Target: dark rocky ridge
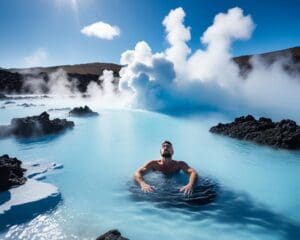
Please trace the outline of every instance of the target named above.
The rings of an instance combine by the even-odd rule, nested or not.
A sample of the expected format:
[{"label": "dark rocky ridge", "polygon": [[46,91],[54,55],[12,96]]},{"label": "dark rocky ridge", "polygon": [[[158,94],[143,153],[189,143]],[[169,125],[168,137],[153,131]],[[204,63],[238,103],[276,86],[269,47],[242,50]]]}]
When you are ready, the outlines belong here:
[{"label": "dark rocky ridge", "polygon": [[290,48],[282,50],[265,53],[253,55],[246,55],[233,58],[233,61],[238,64],[238,65],[240,69],[240,73],[243,75],[247,74],[253,67],[250,60],[253,56],[256,56],[260,58],[266,65],[270,65],[276,61],[276,60],[283,59],[287,59],[291,60],[286,62],[283,65],[283,66],[287,73],[293,74],[300,73],[300,47],[292,47],[294,48]]},{"label": "dark rocky ridge", "polygon": [[[89,83],[94,82],[101,87],[103,83],[98,79],[105,69],[113,71],[115,79],[113,83],[117,84],[119,79],[119,72],[122,66],[117,64],[109,63],[89,63],[85,64],[66,65],[49,67],[39,67],[23,69],[0,69],[0,93],[36,93],[24,84],[28,79],[42,79],[46,84],[49,80],[48,74],[56,71],[62,68],[67,74],[68,81],[72,83],[73,89],[74,91],[78,90],[82,93],[86,92]],[[241,56],[233,58],[233,61],[237,63],[240,69],[241,76],[245,76],[252,68],[250,60],[252,56],[260,56],[267,64],[271,64],[276,60],[283,57],[284,58],[290,57],[292,61],[285,63],[284,68],[287,72],[292,74],[296,73],[300,73],[300,47],[291,48],[262,54]],[[46,85],[41,89],[43,93],[48,93],[49,90]]]},{"label": "dark rocky ridge", "polygon": [[248,115],[247,117],[243,116],[235,119],[234,122],[225,124],[220,123],[210,129],[210,132],[225,135],[234,138],[251,141],[255,142],[259,144],[268,145],[276,148],[293,149],[300,149],[300,127],[293,121],[288,119],[286,120],[282,120],[279,122],[273,122],[271,119],[262,117],[257,120],[252,116]]},{"label": "dark rocky ridge", "polygon": [[14,136],[22,138],[27,138],[45,136],[43,135],[58,133],[70,128],[74,128],[74,122],[63,119],[58,119],[58,118],[51,120],[49,118],[49,114],[46,112],[44,112],[38,116],[31,116],[23,118],[13,118],[10,125],[5,125],[0,126],[0,138],[11,136]]},{"label": "dark rocky ridge", "polygon": [[7,70],[0,69],[0,92],[9,93],[14,93],[14,92],[18,93],[22,93],[23,80],[22,75],[18,73],[14,73]]},{"label": "dark rocky ridge", "polygon": [[70,116],[84,117],[85,116],[89,117],[92,116],[96,116],[100,115],[98,113],[91,110],[88,106],[83,106],[85,107],[76,107],[72,109],[69,113]]},{"label": "dark rocky ridge", "polygon": [[117,77],[119,76],[119,72],[122,66],[117,64],[111,63],[101,63],[95,62],[97,63],[76,64],[72,65],[64,65],[48,67],[38,67],[23,69],[16,69],[18,68],[12,69],[8,69],[9,71],[14,72],[22,73],[23,72],[40,72],[49,73],[57,71],[59,69],[63,69],[66,73],[71,74],[80,74],[84,75],[88,74],[97,75],[101,75],[105,69],[114,71],[114,76]]},{"label": "dark rocky ridge", "polygon": [[11,158],[7,155],[2,155],[4,156],[0,156],[0,191],[4,191],[8,190],[12,187],[24,184],[26,182],[26,178],[24,177],[24,173],[26,170],[21,167],[22,162],[16,158]]},{"label": "dark rocky ridge", "polygon": [[111,230],[100,236],[95,240],[130,240],[127,238],[123,237],[119,231],[115,229],[113,230]]},{"label": "dark rocky ridge", "polygon": [[94,82],[101,87],[102,85],[102,81],[98,79],[105,69],[112,70],[115,78],[114,83],[118,83],[119,73],[122,66],[120,65],[109,63],[90,63],[86,64],[65,65],[60,66],[46,67],[39,67],[23,69],[0,69],[0,92],[7,93],[26,93],[30,94],[35,93],[30,87],[25,84],[29,79],[34,81],[40,79],[45,83],[40,89],[42,93],[49,93],[49,88],[46,83],[50,82],[49,81],[49,74],[61,69],[65,71],[67,75],[67,79],[72,85],[74,89],[70,90],[77,91],[85,93],[90,82]]}]

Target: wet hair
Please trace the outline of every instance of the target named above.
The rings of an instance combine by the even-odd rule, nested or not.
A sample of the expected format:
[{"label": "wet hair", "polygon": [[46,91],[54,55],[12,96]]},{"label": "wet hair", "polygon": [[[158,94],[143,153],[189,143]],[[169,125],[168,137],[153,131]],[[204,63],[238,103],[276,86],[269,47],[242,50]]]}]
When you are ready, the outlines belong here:
[{"label": "wet hair", "polygon": [[166,144],[164,143],[171,145],[172,147],[172,143],[170,141],[166,140],[164,142],[163,141],[161,145]]}]

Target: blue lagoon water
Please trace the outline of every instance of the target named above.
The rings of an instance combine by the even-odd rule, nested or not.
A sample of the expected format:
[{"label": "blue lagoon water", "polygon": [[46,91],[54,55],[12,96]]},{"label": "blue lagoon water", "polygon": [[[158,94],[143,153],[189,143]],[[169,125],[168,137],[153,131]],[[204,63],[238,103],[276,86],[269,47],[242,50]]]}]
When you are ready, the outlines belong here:
[{"label": "blue lagoon water", "polygon": [[[110,229],[117,228],[129,239],[141,239],[145,240],[166,239],[300,239],[300,151],[277,150],[270,148],[211,134],[208,129],[220,121],[231,121],[232,117],[219,114],[198,114],[186,116],[175,116],[143,111],[97,109],[96,105],[91,105],[93,109],[99,112],[101,116],[94,118],[68,118],[75,122],[75,128],[60,135],[31,140],[20,140],[12,138],[0,140],[0,154],[8,154],[24,161],[56,162],[65,166],[46,177],[43,181],[50,183],[58,187],[62,197],[58,205],[46,212],[42,212],[25,222],[10,226],[0,233],[0,239],[93,239]],[[218,196],[212,204],[189,208],[163,207],[151,201],[134,201],[129,190],[134,172],[141,164],[151,159],[158,159],[160,144],[165,138],[173,142],[175,151],[174,159],[186,161],[199,172],[200,176],[213,180],[218,186]],[[55,106],[48,99],[44,106],[24,108],[12,105],[0,110],[0,124],[8,124],[11,118],[36,114]],[[68,117],[67,111],[55,111],[50,113],[50,117]]]}]

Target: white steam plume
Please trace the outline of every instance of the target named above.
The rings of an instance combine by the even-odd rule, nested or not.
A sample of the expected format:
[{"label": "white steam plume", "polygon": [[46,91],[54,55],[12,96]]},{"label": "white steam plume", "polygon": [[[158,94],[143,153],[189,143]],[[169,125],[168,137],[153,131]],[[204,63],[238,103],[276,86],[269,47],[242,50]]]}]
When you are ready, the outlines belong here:
[{"label": "white steam plume", "polygon": [[49,73],[49,79],[48,84],[50,91],[51,94],[58,95],[67,95],[71,93],[75,88],[76,83],[75,81],[69,82],[68,79],[67,73],[62,69],[58,69],[58,70],[52,73]]},{"label": "white steam plume", "polygon": [[105,69],[102,74],[102,75],[98,77],[101,82],[101,86],[96,83],[97,82],[92,82],[88,85],[87,90],[87,94],[91,97],[94,102],[97,102],[97,106],[99,107],[106,108],[121,108],[128,107],[131,101],[131,95],[126,92],[120,92],[118,89],[118,83],[113,83],[118,80],[115,79],[115,78],[112,70],[107,70]]},{"label": "white steam plume", "polygon": [[282,61],[276,61],[270,67],[258,60],[253,59],[253,68],[246,78],[240,76],[238,66],[234,63],[230,52],[233,41],[238,40],[245,40],[250,38],[255,26],[250,15],[245,16],[242,9],[237,7],[228,10],[228,12],[216,15],[213,23],[203,34],[201,41],[207,48],[199,49],[192,53],[187,43],[191,37],[189,27],[185,27],[184,22],[185,13],[181,7],[170,11],[163,21],[166,31],[166,38],[171,47],[160,53],[153,53],[149,45],[143,41],[137,43],[135,49],[124,52],[121,57],[121,64],[127,65],[121,71],[120,86],[122,90],[134,93],[133,105],[142,108],[161,111],[170,110],[196,109],[200,110],[207,109],[214,109],[251,111],[251,113],[264,113],[270,115],[282,114],[291,117],[300,117],[296,110],[294,103],[300,101],[297,93],[300,89],[299,77],[290,75],[282,68]]}]

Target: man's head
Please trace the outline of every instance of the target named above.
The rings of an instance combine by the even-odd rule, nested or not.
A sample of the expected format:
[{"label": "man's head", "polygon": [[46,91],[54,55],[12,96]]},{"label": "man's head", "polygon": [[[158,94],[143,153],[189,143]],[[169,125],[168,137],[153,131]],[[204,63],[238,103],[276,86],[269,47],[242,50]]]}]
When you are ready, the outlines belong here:
[{"label": "man's head", "polygon": [[161,146],[160,153],[162,157],[167,158],[171,158],[174,152],[172,145],[172,143],[170,141],[166,140],[161,144]]}]

